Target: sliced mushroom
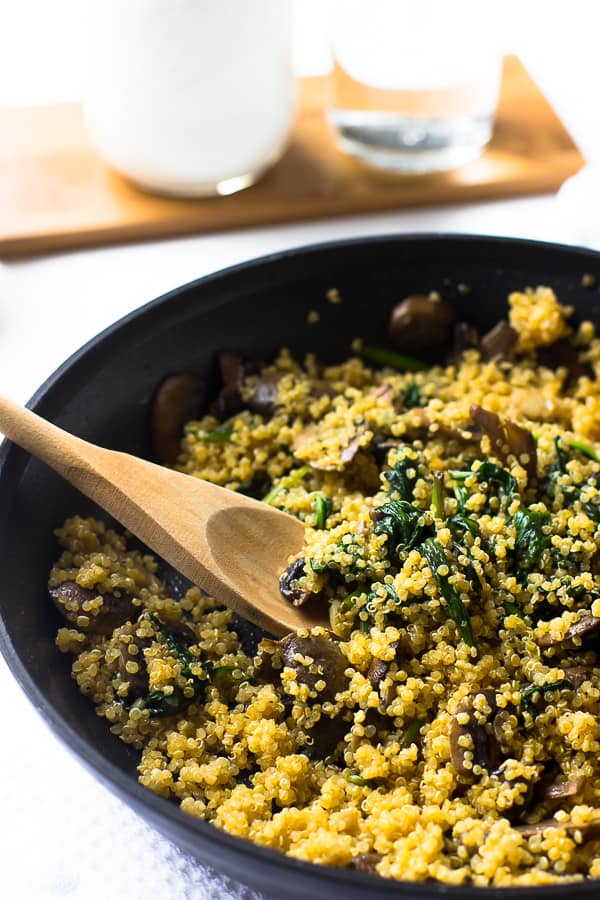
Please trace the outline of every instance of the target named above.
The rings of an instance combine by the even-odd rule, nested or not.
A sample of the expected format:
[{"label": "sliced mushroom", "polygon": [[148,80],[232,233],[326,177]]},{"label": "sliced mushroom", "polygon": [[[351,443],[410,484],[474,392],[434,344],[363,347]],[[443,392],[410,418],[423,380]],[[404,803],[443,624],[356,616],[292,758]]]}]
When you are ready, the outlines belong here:
[{"label": "sliced mushroom", "polygon": [[348,865],[349,869],[381,878],[377,870],[377,866],[382,859],[380,854],[373,852],[369,852],[356,855]]},{"label": "sliced mushroom", "polygon": [[[143,697],[149,691],[149,682],[148,673],[143,651],[145,647],[149,645],[150,640],[139,638],[136,633],[137,627],[136,623],[125,626],[119,644],[119,670],[122,680],[129,684],[128,699]],[[137,671],[130,670],[137,665]]]},{"label": "sliced mushroom", "polygon": [[401,445],[401,441],[387,436],[379,436],[374,439],[371,449],[377,465],[380,469],[385,465],[389,451],[395,449]]},{"label": "sliced mushroom", "polygon": [[374,657],[369,668],[367,676],[374,690],[379,691],[380,684],[384,680],[388,673],[391,663],[389,660],[384,660]]},{"label": "sliced mushroom", "polygon": [[169,618],[163,617],[162,624],[165,630],[179,643],[187,647],[197,643],[197,637],[192,628],[183,621]]},{"label": "sliced mushroom", "polygon": [[580,360],[578,350],[568,338],[563,338],[548,346],[538,348],[537,353],[537,357],[540,364],[549,368],[558,369],[556,368],[563,367],[567,369],[567,382],[574,381],[590,372]]},{"label": "sliced mushroom", "polygon": [[[298,459],[305,461],[311,468],[317,471],[342,471],[352,462],[361,449],[367,449],[373,438],[373,434],[364,423],[354,426],[350,434],[344,433],[342,441],[340,437],[340,447],[335,449],[335,453],[330,450],[322,448],[323,432],[317,423],[309,425],[294,440],[294,451]],[[329,436],[332,428],[329,424],[325,432],[325,437]]]},{"label": "sliced mushroom", "polygon": [[579,688],[587,681],[591,681],[594,675],[593,670],[582,666],[577,666],[573,667],[565,667],[563,670],[567,679],[573,684],[574,688]]},{"label": "sliced mushroom", "polygon": [[505,463],[511,454],[522,464],[526,471],[529,481],[535,480],[537,472],[537,446],[532,434],[526,429],[507,419],[505,420],[493,412],[475,404],[470,407],[471,418],[490,438],[494,454]]},{"label": "sliced mushroom", "polygon": [[334,386],[328,381],[320,379],[310,379],[310,395],[317,398],[324,396],[334,397],[337,392]]},{"label": "sliced mushroom", "polygon": [[151,404],[151,437],[154,456],[161,464],[171,466],[175,464],[178,457],[185,424],[199,415],[206,400],[206,388],[204,380],[198,374],[188,373],[180,373],[169,376],[163,380],[156,391]]},{"label": "sliced mushroom", "polygon": [[252,391],[247,401],[247,405],[250,410],[267,418],[272,417],[276,409],[278,393],[279,382],[283,376],[283,372],[270,372],[272,373],[258,374],[252,388]]},{"label": "sliced mushroom", "polygon": [[477,331],[474,327],[465,322],[459,322],[454,326],[451,351],[448,360],[449,364],[459,364],[463,353],[467,350],[478,346],[479,339]]},{"label": "sliced mushroom", "polygon": [[263,638],[260,642],[257,653],[254,659],[255,677],[262,682],[269,683],[267,682],[276,683],[279,679],[281,672],[281,668],[276,668],[274,661],[280,643],[270,638]]},{"label": "sliced mushroom", "polygon": [[215,412],[220,419],[224,420],[241,411],[243,407],[241,395],[241,387],[243,380],[242,355],[235,352],[223,350],[218,353],[218,363],[222,382],[222,386],[215,404]]},{"label": "sliced mushroom", "polygon": [[600,838],[600,817],[599,817],[582,824],[578,824],[569,820],[565,821],[553,819],[544,820],[536,823],[513,826],[515,830],[525,837],[528,838],[535,835],[543,835],[548,829],[564,829],[569,836],[575,836],[578,832],[581,836],[582,843],[593,839]]},{"label": "sliced mushroom", "polygon": [[[388,691],[382,691],[382,683],[386,678],[393,660],[382,660],[377,657],[373,657],[367,676],[374,690],[378,692],[383,705],[386,710],[395,696],[395,687]],[[397,651],[400,642],[395,641],[391,646]]]},{"label": "sliced mushroom", "polygon": [[300,557],[289,565],[280,578],[279,587],[280,592],[283,598],[295,606],[301,606],[308,600],[311,595],[304,587],[299,584],[299,580],[306,574],[305,569],[306,562],[304,557]]},{"label": "sliced mushroom", "polygon": [[563,782],[554,782],[544,785],[541,791],[535,795],[536,801],[540,803],[549,803],[580,795],[584,789],[586,784],[586,777],[583,775],[576,775]]},{"label": "sliced mushroom", "polygon": [[[451,760],[458,774],[467,777],[474,778],[472,767],[478,764],[481,768],[491,771],[495,769],[498,763],[500,752],[500,748],[491,728],[477,721],[474,703],[477,697],[483,695],[491,711],[487,718],[491,723],[496,713],[497,709],[495,692],[491,690],[482,690],[468,695],[459,702],[451,718],[449,737]],[[470,735],[472,747],[463,747],[463,739]],[[467,713],[469,718],[467,723],[463,724],[457,720]]]},{"label": "sliced mushroom", "polygon": [[506,727],[511,718],[515,716],[516,710],[511,706],[498,710],[493,719],[492,724],[493,735],[499,747],[503,750],[507,749],[508,744],[506,732]]},{"label": "sliced mushroom", "polygon": [[494,454],[503,460],[506,458],[506,437],[501,418],[497,414],[478,405],[474,404],[470,407],[470,414],[472,419],[490,439],[491,441]]},{"label": "sliced mushroom", "polygon": [[363,445],[360,435],[358,436],[343,449],[340,454],[340,461],[345,466],[349,464],[355,457]]},{"label": "sliced mushroom", "polygon": [[510,420],[505,420],[504,425],[507,442],[511,452],[515,457],[523,466],[527,474],[529,485],[533,482],[537,476],[537,444],[532,434],[526,429]]},{"label": "sliced mushroom", "polygon": [[430,349],[435,349],[450,345],[452,332],[456,319],[454,308],[444,300],[434,300],[424,295],[413,295],[406,298],[393,308],[390,318],[388,331],[391,342],[397,349],[411,352]]},{"label": "sliced mushroom", "polygon": [[512,822],[518,821],[528,810],[531,804],[535,788],[535,780],[527,778],[521,775],[513,776],[509,775],[511,760],[506,760],[491,774],[512,789],[518,788],[518,794],[509,806],[502,807],[502,815]]},{"label": "sliced mushroom", "polygon": [[[284,373],[279,371],[263,372],[264,364],[258,361],[244,361],[239,353],[228,351],[221,351],[218,355],[218,361],[222,382],[222,386],[215,405],[215,414],[222,419],[226,419],[246,408],[267,418],[272,416],[276,408],[279,382]],[[245,380],[254,375],[254,381],[247,391],[243,389]]]},{"label": "sliced mushroom", "polygon": [[[69,624],[85,633],[101,635],[108,635],[125,622],[137,618],[138,612],[131,596],[123,591],[101,594],[83,587],[72,581],[67,581],[48,591],[58,611],[66,620]],[[86,608],[99,595],[102,599],[102,604],[98,607]]]},{"label": "sliced mushroom", "polygon": [[[310,635],[305,638],[293,633],[283,638],[280,643],[283,664],[296,671],[298,682],[307,685],[312,693],[314,692],[319,701],[333,701],[337,693],[347,690],[348,681],[345,671],[348,664],[346,658],[335,641],[320,635]],[[324,687],[316,688],[319,682],[324,682]]]},{"label": "sliced mushroom", "polygon": [[384,399],[391,402],[394,396],[394,389],[391,385],[386,382],[383,382],[372,392],[371,397],[374,399]]},{"label": "sliced mushroom", "polygon": [[586,615],[570,626],[566,632],[564,637],[558,640],[554,638],[551,634],[544,634],[536,639],[538,646],[544,648],[562,644],[575,638],[582,638],[594,634],[600,630],[600,618],[590,615]]},{"label": "sliced mushroom", "polygon": [[352,725],[340,714],[329,716],[322,712],[320,718],[310,729],[306,728],[306,733],[310,740],[304,750],[311,759],[323,759],[334,754],[338,746]]},{"label": "sliced mushroom", "polygon": [[511,352],[516,346],[518,339],[518,332],[505,320],[500,320],[492,329],[483,336],[480,343],[481,355],[484,360],[498,363],[509,358]]}]

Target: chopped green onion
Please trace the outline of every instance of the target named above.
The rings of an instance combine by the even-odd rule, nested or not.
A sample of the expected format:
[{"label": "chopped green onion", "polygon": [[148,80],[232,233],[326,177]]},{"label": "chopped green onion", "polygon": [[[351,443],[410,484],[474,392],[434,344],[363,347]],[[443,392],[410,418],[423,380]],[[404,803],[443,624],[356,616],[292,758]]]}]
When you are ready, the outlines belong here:
[{"label": "chopped green onion", "polygon": [[361,355],[368,360],[382,365],[386,365],[404,371],[426,371],[432,367],[428,364],[415,358],[401,354],[382,348],[365,345],[360,350]]},{"label": "chopped green onion", "polygon": [[545,700],[547,694],[556,690],[574,690],[574,685],[568,678],[564,678],[552,683],[541,685],[533,685],[524,691],[521,696],[521,702],[523,707],[530,710],[535,706],[537,699],[541,698]]},{"label": "chopped green onion", "polygon": [[432,490],[432,507],[435,518],[443,519],[445,514],[444,503],[444,488],[443,475],[439,473],[434,474]]},{"label": "chopped green onion", "polygon": [[358,786],[364,786],[375,787],[377,783],[372,780],[366,779],[360,775],[359,770],[351,770],[347,773],[346,777],[349,782]]},{"label": "chopped green onion", "polygon": [[304,477],[309,473],[309,466],[302,466],[288,474],[263,497],[263,502],[273,505],[275,499],[282,493],[288,490],[301,482]]},{"label": "chopped green onion", "polygon": [[384,582],[384,587],[388,595],[396,604],[400,604],[400,599],[398,595],[392,585]]},{"label": "chopped green onion", "polygon": [[332,504],[330,498],[326,497],[322,494],[319,493],[315,495],[316,524],[316,528],[320,530],[325,529],[327,517],[329,516]]},{"label": "chopped green onion", "polygon": [[504,608],[506,615],[515,615],[522,619],[524,618],[523,612],[517,604],[512,601],[507,599],[502,601],[502,605]]},{"label": "chopped green onion", "polygon": [[402,398],[405,409],[410,409],[422,406],[423,404],[423,400],[420,394],[419,387],[415,382],[411,382],[407,386]]},{"label": "chopped green onion", "polygon": [[345,597],[341,602],[340,608],[344,611],[351,609],[354,605],[354,601],[365,591],[359,589],[352,592]]},{"label": "chopped green onion", "polygon": [[587,457],[597,462],[600,462],[600,456],[592,446],[583,441],[578,438],[573,438],[568,444],[570,448],[577,450]]},{"label": "chopped green onion", "polygon": [[425,719],[415,719],[407,726],[401,739],[401,745],[403,748],[407,748],[417,741],[420,734],[420,729],[425,723]]},{"label": "chopped green onion", "polygon": [[360,631],[364,634],[369,634],[371,630],[372,624],[371,617],[369,616],[365,619],[361,618],[360,623]]},{"label": "chopped green onion", "polygon": [[477,474],[469,470],[451,470],[449,474],[452,480],[459,482],[465,481],[469,477]]},{"label": "chopped green onion", "polygon": [[229,441],[234,430],[233,426],[228,426],[200,434],[201,439],[205,441],[219,443],[223,443]]}]

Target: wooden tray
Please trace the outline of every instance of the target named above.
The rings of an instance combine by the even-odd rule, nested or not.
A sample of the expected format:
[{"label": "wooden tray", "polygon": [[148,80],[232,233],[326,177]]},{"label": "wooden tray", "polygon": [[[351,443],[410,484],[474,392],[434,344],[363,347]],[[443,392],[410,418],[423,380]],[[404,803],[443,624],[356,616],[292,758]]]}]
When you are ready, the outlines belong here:
[{"label": "wooden tray", "polygon": [[554,111],[516,57],[506,57],[494,138],[480,159],[456,171],[426,176],[398,176],[376,173],[338,151],[324,115],[327,77],[301,79],[298,113],[289,148],[282,160],[254,187],[227,197],[182,201],[151,196],[140,191],[105,166],[89,142],[78,103],[0,111],[0,255],[6,256],[125,241],[387,209],[554,191],[583,165],[584,159]]}]

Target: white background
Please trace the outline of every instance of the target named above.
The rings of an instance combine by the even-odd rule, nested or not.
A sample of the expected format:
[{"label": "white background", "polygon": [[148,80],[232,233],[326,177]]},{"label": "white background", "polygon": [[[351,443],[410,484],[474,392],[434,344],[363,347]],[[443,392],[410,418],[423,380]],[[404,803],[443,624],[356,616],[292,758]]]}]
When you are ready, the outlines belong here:
[{"label": "white background", "polygon": [[[110,322],[170,288],[218,268],[277,249],[339,237],[373,233],[438,230],[510,235],[600,244],[600,183],[590,176],[584,191],[576,196],[520,198],[514,200],[396,212],[60,254],[0,264],[0,390],[23,402],[62,360]],[[145,826],[81,768],[39,720],[0,660],[1,729],[0,733],[0,813],[3,835],[0,845],[0,896],[6,900],[20,897],[113,898],[174,900],[242,896],[241,892],[211,878]],[[524,0],[487,3],[490,33],[501,39],[505,52],[518,52],[549,97],[591,163],[600,159],[600,60],[597,4],[591,0]],[[78,98],[84,56],[78,34],[87,4],[81,0],[0,0],[0,107]],[[295,62],[300,73],[311,74],[327,68],[327,4],[316,0],[297,0]],[[18,751],[12,744],[18,734]]]}]

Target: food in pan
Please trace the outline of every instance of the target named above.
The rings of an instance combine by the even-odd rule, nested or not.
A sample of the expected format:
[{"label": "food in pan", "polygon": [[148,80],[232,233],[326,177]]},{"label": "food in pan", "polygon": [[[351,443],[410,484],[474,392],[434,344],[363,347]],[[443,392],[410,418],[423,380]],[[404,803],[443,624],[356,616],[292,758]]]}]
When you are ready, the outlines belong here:
[{"label": "food in pan", "polygon": [[235,490],[245,491],[300,518],[306,524],[306,544],[281,575],[282,603],[313,604],[327,610],[331,627],[248,643],[232,614],[194,586],[176,600],[155,559],[125,536],[92,519],[72,517],[56,532],[64,551],[49,575],[50,596],[64,621],[56,639],[60,649],[74,655],[72,675],[117,736],[141,750],[140,783],[222,829],[295,857],[390,878],[480,885],[539,885],[600,876],[600,343],[589,321],[576,326],[551,289],[542,287],[511,293],[506,320],[480,336],[438,294],[406,298],[392,311],[389,350],[356,342],[353,355],[340,365],[324,367],[310,355],[300,364],[283,349],[271,365],[250,363],[234,352],[220,353],[222,389],[211,403],[197,374],[172,375],[157,391],[152,412],[153,444],[164,463]]}]

